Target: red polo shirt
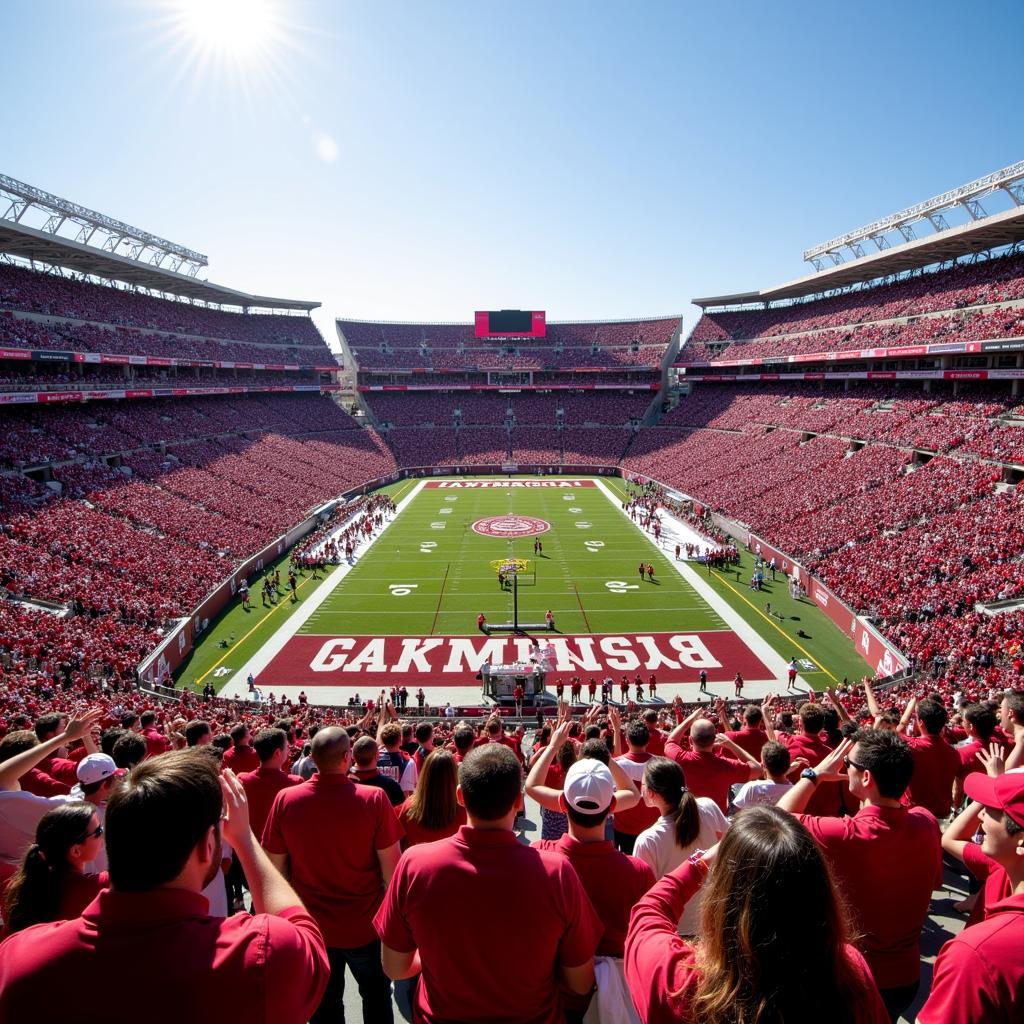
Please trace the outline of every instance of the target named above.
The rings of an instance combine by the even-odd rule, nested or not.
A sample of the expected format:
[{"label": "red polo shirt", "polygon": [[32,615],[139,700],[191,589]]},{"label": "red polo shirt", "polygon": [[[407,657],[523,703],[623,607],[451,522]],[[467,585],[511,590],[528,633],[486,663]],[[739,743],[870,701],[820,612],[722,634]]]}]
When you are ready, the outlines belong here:
[{"label": "red polo shirt", "polygon": [[907,741],[912,750],[914,769],[912,779],[903,801],[910,806],[923,806],[940,820],[949,816],[952,805],[952,788],[961,765],[959,753],[941,736],[910,737]]},{"label": "red polo shirt", "polygon": [[914,984],[920,977],[919,940],[933,890],[941,885],[941,853],[939,828],[933,815],[923,808],[864,806],[855,816],[843,818],[817,817],[804,814],[795,816],[807,827],[827,856],[852,914],[854,931],[864,936],[859,945],[881,990]]},{"label": "red polo shirt", "polygon": [[38,768],[34,767],[24,774],[19,780],[21,788],[25,791],[37,796],[46,797],[65,795],[69,794],[71,787],[60,782]]},{"label": "red polo shirt", "polygon": [[725,814],[728,810],[728,798],[731,785],[744,783],[750,780],[751,769],[745,764],[729,760],[712,751],[701,751],[687,750],[672,741],[666,744],[666,756],[673,759],[682,767],[686,786],[695,796],[712,798]]},{"label": "red polo shirt", "polygon": [[[768,740],[766,731],[759,727],[750,728],[745,726],[739,730],[728,731],[725,735],[748,753],[759,759],[763,747]],[[727,756],[731,753],[726,750],[722,752]]]},{"label": "red polo shirt", "polygon": [[[29,1021],[43,1016],[49,1020],[125,1019],[128,1007],[143,1008],[147,1024],[177,1024],[189,1020],[203,1020],[229,1012],[242,1020],[295,1024],[306,1022],[319,1003],[330,973],[322,937],[311,917],[300,907],[291,907],[278,916],[238,914],[225,919],[209,917],[207,900],[199,894],[179,889],[160,889],[142,893],[101,892],[77,919],[34,926],[12,936],[0,945],[0,1021]],[[96,978],[116,979],[118,1006],[112,1014],[85,1003],[100,996],[94,991]]]},{"label": "red polo shirt", "polygon": [[152,757],[168,751],[171,747],[170,740],[157,729],[151,726],[143,730],[141,735],[145,739],[147,748],[146,758]]},{"label": "red polo shirt", "polygon": [[225,751],[223,758],[223,766],[231,769],[237,774],[244,772],[252,772],[258,770],[260,766],[259,757],[254,748],[250,746],[233,746]]},{"label": "red polo shirt", "polygon": [[291,882],[320,927],[328,947],[346,949],[367,945],[377,937],[371,921],[382,900],[384,887],[377,851],[389,848],[402,838],[402,829],[387,796],[377,787],[357,785],[342,774],[317,775],[304,784],[282,790],[276,797],[264,830],[262,846],[270,853],[287,855]]},{"label": "red polo shirt", "polygon": [[567,833],[557,840],[538,840],[531,843],[531,847],[558,853],[566,857],[578,875],[584,889],[605,929],[596,951],[597,955],[622,957],[630,911],[640,897],[649,890],[655,881],[653,870],[638,858],[619,852],[609,840],[583,843]]},{"label": "red polo shirt", "polygon": [[[603,928],[572,866],[563,855],[522,846],[512,831],[466,828],[446,840],[410,848],[403,855],[374,923],[384,945],[399,952],[419,951],[423,970],[416,997],[415,1020],[420,1024],[436,1024],[453,1021],[514,1021],[518,1024],[560,1024],[563,1018],[557,987],[558,968],[584,965],[593,956]],[[473,907],[486,918],[493,915],[502,950],[481,939],[482,930],[438,927],[459,907]],[[528,908],[528,913],[506,914],[501,907]]]},{"label": "red polo shirt", "polygon": [[965,926],[971,926],[988,917],[990,908],[1013,895],[1013,886],[1005,870],[984,852],[979,844],[968,842],[964,848],[963,858],[965,865],[975,877],[984,883],[981,897],[976,901]]},{"label": "red polo shirt", "polygon": [[77,784],[77,772],[78,762],[67,758],[58,757],[52,754],[36,765],[37,770],[69,788]]},{"label": "red polo shirt", "polygon": [[1024,894],[1017,894],[991,907],[989,916],[982,922],[967,928],[943,946],[936,961],[930,995],[918,1015],[919,1024],[1018,1024],[1024,1002]]},{"label": "red polo shirt", "polygon": [[[838,816],[844,808],[845,794],[848,790],[847,783],[841,782],[823,782],[817,785],[805,810],[807,814],[818,816]],[[802,757],[808,761],[808,765],[813,768],[828,756],[832,751],[820,734],[799,733],[781,740],[786,744],[792,760]],[[790,770],[787,777],[795,784],[803,768]],[[856,809],[856,804],[845,805],[852,814]]]},{"label": "red polo shirt", "polygon": [[249,808],[251,828],[256,837],[262,837],[266,822],[277,793],[284,789],[302,784],[305,780],[300,776],[290,774],[278,769],[273,769],[262,765],[256,771],[239,774],[239,779],[245,791]]}]

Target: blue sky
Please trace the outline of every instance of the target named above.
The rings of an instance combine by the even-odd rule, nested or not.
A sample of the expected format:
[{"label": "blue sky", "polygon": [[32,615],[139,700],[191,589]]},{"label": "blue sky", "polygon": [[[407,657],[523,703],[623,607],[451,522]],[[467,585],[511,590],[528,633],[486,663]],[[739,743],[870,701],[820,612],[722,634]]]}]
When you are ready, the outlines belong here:
[{"label": "blue sky", "polygon": [[174,0],[7,0],[3,15],[10,46],[0,70],[5,120],[0,171],[203,251],[210,257],[209,279],[251,292],[322,300],[321,328],[337,314],[370,318],[468,320],[476,308],[544,308],[551,320],[684,313],[692,325],[691,297],[766,286],[804,274],[803,248],[1024,157],[1018,2],[962,4],[936,2],[788,3],[432,2],[280,0],[277,31],[249,58],[236,61],[213,46],[199,60],[196,36],[182,29]]}]

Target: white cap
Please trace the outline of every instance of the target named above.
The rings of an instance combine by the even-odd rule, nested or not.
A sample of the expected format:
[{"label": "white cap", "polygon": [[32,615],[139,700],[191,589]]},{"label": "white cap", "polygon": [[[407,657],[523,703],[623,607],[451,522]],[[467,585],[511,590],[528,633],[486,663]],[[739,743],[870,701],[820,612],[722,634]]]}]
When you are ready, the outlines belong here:
[{"label": "white cap", "polygon": [[594,814],[605,811],[610,807],[615,791],[614,779],[609,769],[599,760],[592,758],[583,758],[572,765],[566,773],[563,791],[567,805],[579,813]]},{"label": "white cap", "polygon": [[76,770],[77,779],[84,785],[91,785],[102,781],[114,775],[117,770],[117,766],[111,757],[102,753],[94,753],[86,756],[79,763]]}]

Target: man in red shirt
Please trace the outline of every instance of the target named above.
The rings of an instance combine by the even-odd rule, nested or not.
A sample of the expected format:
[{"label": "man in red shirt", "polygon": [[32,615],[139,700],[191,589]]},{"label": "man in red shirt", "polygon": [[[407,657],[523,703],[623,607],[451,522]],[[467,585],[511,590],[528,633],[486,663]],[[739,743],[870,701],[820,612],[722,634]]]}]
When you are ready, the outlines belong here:
[{"label": "man in red shirt", "polygon": [[248,726],[241,724],[237,724],[229,731],[233,746],[226,750],[223,757],[224,766],[231,769],[236,773],[256,771],[260,765],[259,757],[250,744],[251,735]]},{"label": "man in red shirt", "polygon": [[168,751],[171,747],[170,740],[157,727],[157,712],[150,710],[143,712],[140,718],[141,733],[146,742],[147,748],[147,757],[152,757]]},{"label": "man in red shirt", "polygon": [[989,706],[982,704],[972,704],[964,709],[963,720],[968,740],[956,748],[960,761],[960,766],[955,783],[953,802],[957,807],[961,803],[964,793],[964,779],[971,773],[985,771],[977,756],[979,751],[988,749],[998,725],[998,719],[995,713]]},{"label": "man in red shirt", "polygon": [[276,797],[263,833],[263,844],[275,866],[287,873],[323,932],[331,969],[330,981],[310,1024],[324,1024],[344,1019],[343,1003],[346,965],[358,982],[365,1019],[388,1024],[393,1021],[391,986],[382,969],[380,943],[371,924],[400,855],[401,825],[384,792],[375,787],[357,785],[347,776],[352,762],[348,732],[334,726],[320,729],[312,741],[311,755],[319,773],[303,785],[282,790]]},{"label": "man in red shirt", "polygon": [[916,710],[921,735],[908,739],[914,762],[913,776],[904,800],[911,806],[924,806],[939,820],[947,818],[951,810],[954,783],[961,766],[959,754],[944,738],[943,732],[948,721],[948,713],[939,699],[928,697],[918,702]]},{"label": "man in red shirt", "polygon": [[[800,706],[795,723],[797,731],[788,739],[781,735],[789,750],[792,763],[801,758],[809,765],[816,765],[828,756],[830,749],[821,733],[825,720],[823,706],[809,701]],[[856,808],[845,804],[843,782],[821,780],[812,793],[809,803],[805,809],[807,814],[819,816],[838,816],[845,810],[855,810]],[[796,782],[801,769],[797,766],[789,774],[790,781]]]},{"label": "man in red shirt", "polygon": [[[730,788],[735,784],[741,784],[761,777],[762,769],[759,761],[725,736],[716,736],[715,724],[705,719],[698,719],[701,713],[698,709],[677,725],[667,737],[665,755],[674,760],[682,767],[687,787],[696,797],[708,797],[716,802],[723,813],[727,813]],[[716,747],[731,750],[736,759],[732,760],[720,755]],[[689,729],[689,741],[684,737]]]},{"label": "man in red shirt", "polygon": [[980,850],[1008,876],[1013,894],[989,908],[985,921],[965,929],[942,948],[936,961],[929,998],[918,1014],[919,1024],[944,1024],[954,1020],[963,1024],[1013,1024],[1019,1020],[1024,1000],[1024,906],[1024,773],[1010,772],[993,777],[973,773],[964,781],[968,797],[982,805],[981,820],[984,839]]},{"label": "man in red shirt", "polygon": [[275,728],[261,730],[256,736],[253,745],[261,765],[256,771],[242,773],[238,777],[245,791],[249,808],[250,822],[255,835],[262,837],[265,825],[276,796],[283,789],[302,784],[304,780],[299,776],[284,772],[283,767],[288,754],[287,735],[283,730]]},{"label": "man in red shirt", "polygon": [[[920,983],[920,938],[933,890],[941,885],[942,864],[939,829],[933,814],[921,807],[907,808],[900,803],[915,768],[910,748],[893,730],[862,729],[813,768],[805,769],[792,789],[781,798],[777,806],[796,815],[824,850],[853,916],[853,930],[863,936],[860,945],[893,1021],[912,1003]],[[808,803],[816,785],[827,778],[840,781],[845,763],[849,790],[861,803],[861,808],[853,817],[839,818],[814,816],[800,813]]]},{"label": "man in red shirt", "polygon": [[755,705],[749,705],[744,709],[743,716],[744,726],[738,730],[730,730],[726,716],[726,702],[720,698],[714,702],[722,733],[756,759],[760,759],[762,748],[769,738],[763,726],[764,718],[761,708]]},{"label": "man in red shirt", "polygon": [[[43,1014],[48,1020],[83,1018],[82,993],[91,989],[97,972],[118,979],[118,997],[125,1007],[145,1007],[146,1020],[155,1024],[179,1024],[183,1020],[201,1020],[228,1007],[243,1020],[269,1020],[286,1024],[307,1021],[328,981],[328,963],[322,936],[294,890],[269,861],[250,830],[244,790],[229,771],[219,780],[216,761],[207,752],[186,750],[141,763],[110,798],[105,823],[111,888],[100,893],[77,919],[33,926],[0,944],[0,1020],[29,1021]],[[243,865],[251,886],[254,914],[212,919],[202,891],[221,868],[221,833]]]},{"label": "man in red shirt", "polygon": [[650,708],[644,712],[642,719],[647,728],[649,736],[647,751],[653,756],[664,756],[666,736],[658,727],[658,710]]},{"label": "man in red shirt", "polygon": [[[558,840],[537,840],[531,844],[532,848],[555,852],[564,856],[574,868],[605,929],[596,951],[599,956],[622,957],[630,913],[636,902],[655,882],[653,870],[641,860],[616,850],[605,837],[605,821],[614,808],[616,785],[611,772],[600,760],[583,758],[573,764],[566,773],[560,804],[567,816],[569,832]],[[577,996],[570,994],[563,996],[567,1022],[582,1021],[590,1001],[590,995]]]},{"label": "man in red shirt", "polygon": [[[384,969],[392,979],[410,978],[422,971],[416,994],[415,1019],[422,1024],[450,1021],[515,1021],[519,1024],[558,1024],[563,1020],[558,984],[581,996],[591,992],[594,983],[593,956],[603,929],[574,869],[562,855],[521,845],[512,830],[522,786],[522,768],[516,756],[502,744],[494,743],[474,750],[460,765],[458,799],[466,808],[469,823],[448,839],[409,848],[403,855],[374,924],[382,940]],[[504,915],[500,933],[502,948],[516,954],[504,956],[474,930],[438,927],[458,907],[495,908],[498,898],[506,906],[531,908],[528,914]]]}]

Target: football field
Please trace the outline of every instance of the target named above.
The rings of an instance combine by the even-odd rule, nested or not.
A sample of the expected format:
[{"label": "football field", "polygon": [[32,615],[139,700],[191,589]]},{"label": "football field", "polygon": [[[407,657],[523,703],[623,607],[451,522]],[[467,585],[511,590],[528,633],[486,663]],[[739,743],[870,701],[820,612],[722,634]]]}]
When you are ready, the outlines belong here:
[{"label": "football field", "polygon": [[[353,563],[332,567],[323,580],[301,577],[298,599],[263,608],[230,609],[198,649],[180,678],[195,687],[210,679],[227,695],[245,696],[249,674],[263,694],[296,696],[302,689],[315,702],[343,704],[357,692],[364,698],[393,685],[425,689],[431,701],[474,702],[480,694],[480,667],[526,661],[535,642],[548,651],[547,691],[575,676],[614,680],[657,677],[659,698],[694,697],[700,672],[706,671],[713,693],[732,696],[735,672],[743,674],[747,698],[785,687],[787,661],[797,658],[802,686],[821,689],[841,673],[855,675],[865,668],[846,639],[808,602],[791,602],[781,581],[754,594],[739,581],[749,571],[747,554],[738,571],[709,573],[703,564],[674,559],[675,542],[697,539],[685,526],[663,516],[666,529],[660,542],[632,522],[622,509],[623,483],[610,478],[462,478],[407,480],[389,488],[399,510],[370,541],[359,546]],[[498,581],[498,567],[513,561],[520,567],[517,597]],[[479,631],[476,619],[483,614],[489,627],[511,623],[516,599],[521,633]],[[233,627],[244,631],[238,641],[233,631],[225,654],[217,653],[212,641]],[[804,642],[797,639],[798,625],[815,629]],[[653,566],[653,578],[638,571],[642,562]],[[771,617],[764,612],[768,598],[777,609]],[[545,627],[550,610],[554,629]]]}]

